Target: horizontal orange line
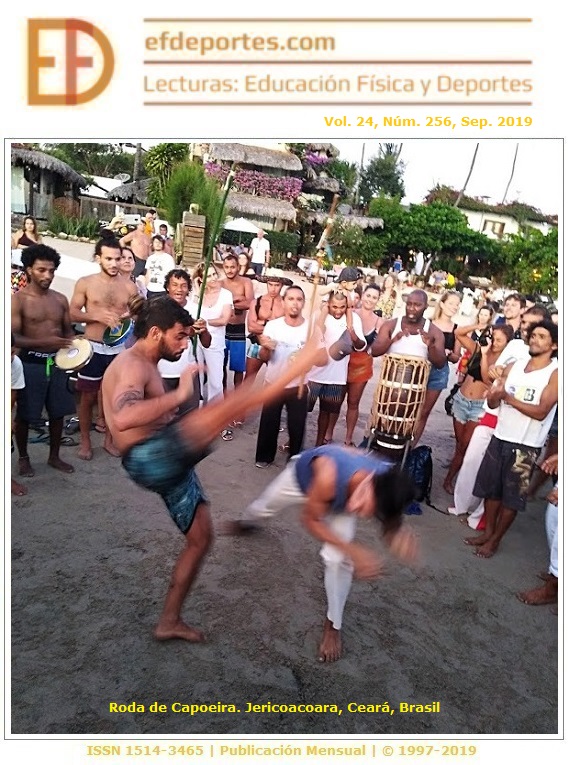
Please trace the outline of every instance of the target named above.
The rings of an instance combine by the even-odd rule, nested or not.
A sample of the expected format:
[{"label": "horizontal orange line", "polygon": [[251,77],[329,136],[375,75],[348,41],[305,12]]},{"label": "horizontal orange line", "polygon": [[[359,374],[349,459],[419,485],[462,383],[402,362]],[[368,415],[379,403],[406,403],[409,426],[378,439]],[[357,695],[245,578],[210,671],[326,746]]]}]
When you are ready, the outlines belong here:
[{"label": "horizontal orange line", "polygon": [[278,60],[213,60],[209,61],[203,60],[182,59],[178,60],[143,60],[144,65],[195,65],[233,65],[237,64],[242,65],[347,65],[475,65],[533,65],[533,60],[373,60],[288,60],[284,61]]},{"label": "horizontal orange line", "polygon": [[221,23],[227,22],[234,23],[297,23],[375,23],[497,23],[532,23],[533,18],[522,18],[516,17],[504,18],[410,18],[291,18],[238,18],[151,18],[143,19],[144,23]]},{"label": "horizontal orange line", "polygon": [[289,101],[285,102],[230,101],[184,102],[175,101],[163,102],[148,101],[143,103],[144,106],[258,106],[262,107],[269,106],[296,106],[309,107],[332,106],[338,107],[349,106],[373,106],[379,108],[383,106],[442,106],[446,107],[463,106],[532,106],[534,102],[483,102],[479,101],[453,102],[431,102],[395,101],[391,102],[385,101],[378,102],[374,101],[369,102],[359,101],[308,102],[304,101],[296,102]]}]

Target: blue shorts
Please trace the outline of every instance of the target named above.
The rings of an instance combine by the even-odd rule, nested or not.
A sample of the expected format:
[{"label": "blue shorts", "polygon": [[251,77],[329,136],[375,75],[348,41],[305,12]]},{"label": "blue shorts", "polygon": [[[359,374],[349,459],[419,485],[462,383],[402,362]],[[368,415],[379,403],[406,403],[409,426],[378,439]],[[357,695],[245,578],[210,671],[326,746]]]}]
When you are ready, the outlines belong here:
[{"label": "blue shorts", "polygon": [[452,415],[457,421],[463,424],[470,422],[476,422],[480,420],[484,413],[484,407],[485,399],[476,399],[474,400],[466,398],[458,389],[454,397],[452,407]]},{"label": "blue shorts", "polygon": [[50,420],[57,420],[61,419],[66,415],[74,413],[76,408],[74,397],[68,386],[69,375],[55,366],[53,360],[55,354],[30,350],[22,352],[21,357],[26,386],[17,391],[17,418],[26,423],[34,423],[42,420],[44,406]]},{"label": "blue shorts", "polygon": [[320,411],[335,414],[339,414],[347,389],[347,385],[321,383],[312,381],[308,382],[308,410],[312,412],[318,399],[320,403]]},{"label": "blue shorts", "polygon": [[449,364],[446,362],[442,368],[431,367],[427,385],[427,390],[443,391],[448,386],[449,376]]},{"label": "blue shorts", "polygon": [[193,467],[209,453],[205,450],[197,451],[188,446],[186,439],[182,437],[177,424],[170,423],[145,441],[135,445],[123,456],[122,463],[129,476],[139,485],[159,494],[165,502],[171,517],[182,533],[186,534],[191,527],[198,505],[208,501]]},{"label": "blue shorts", "polygon": [[245,336],[245,325],[241,324],[243,334],[242,338],[225,338],[225,367],[228,360],[230,372],[245,372],[247,364],[247,344]]}]

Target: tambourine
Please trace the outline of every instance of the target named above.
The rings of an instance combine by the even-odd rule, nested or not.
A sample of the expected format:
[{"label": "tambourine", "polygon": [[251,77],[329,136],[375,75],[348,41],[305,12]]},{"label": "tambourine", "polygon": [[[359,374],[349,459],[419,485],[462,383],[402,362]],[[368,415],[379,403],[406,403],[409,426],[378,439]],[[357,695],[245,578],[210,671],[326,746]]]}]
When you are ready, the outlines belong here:
[{"label": "tambourine", "polygon": [[127,339],[131,336],[134,330],[134,322],[129,318],[124,318],[116,327],[109,327],[104,331],[102,341],[107,345],[111,347],[125,343]]},{"label": "tambourine", "polygon": [[72,342],[71,346],[60,349],[56,354],[54,358],[55,365],[61,370],[67,372],[71,372],[79,370],[85,366],[91,359],[93,355],[93,349],[91,343],[85,338],[75,338]]}]

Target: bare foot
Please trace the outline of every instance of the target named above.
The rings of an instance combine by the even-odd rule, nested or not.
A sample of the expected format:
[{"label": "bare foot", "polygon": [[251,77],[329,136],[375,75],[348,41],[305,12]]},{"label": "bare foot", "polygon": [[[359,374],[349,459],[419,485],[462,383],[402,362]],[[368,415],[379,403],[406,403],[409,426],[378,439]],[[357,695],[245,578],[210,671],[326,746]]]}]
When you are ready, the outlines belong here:
[{"label": "bare foot", "polygon": [[260,526],[253,522],[242,520],[235,520],[233,521],[226,521],[221,526],[221,534],[233,536],[243,536],[252,534],[260,530]]},{"label": "bare foot", "polygon": [[52,467],[57,470],[70,474],[76,472],[73,466],[61,460],[58,456],[54,456],[49,458],[47,462]]},{"label": "bare foot", "polygon": [[20,476],[28,477],[32,477],[36,474],[32,467],[28,456],[19,458],[19,472],[18,470]]},{"label": "bare foot", "polygon": [[471,546],[482,546],[488,541],[488,537],[483,534],[481,536],[473,537],[467,537],[463,539],[464,544]]},{"label": "bare foot", "polygon": [[334,662],[340,659],[342,654],[342,650],[341,631],[333,628],[332,623],[326,619],[322,636],[318,650],[317,658],[319,662]]},{"label": "bare foot", "polygon": [[557,603],[558,597],[558,581],[556,577],[554,577],[541,587],[527,591],[517,593],[517,598],[522,602],[529,605],[541,605]]},{"label": "bare foot", "polygon": [[179,639],[186,640],[190,642],[205,642],[205,637],[202,632],[187,625],[180,620],[176,623],[168,625],[162,625],[158,624],[154,632],[154,637],[161,641],[173,639]]},{"label": "bare foot", "polygon": [[16,496],[23,496],[27,494],[27,488],[12,478],[11,481],[11,493]]},{"label": "bare foot", "polygon": [[82,460],[89,461],[93,459],[93,453],[92,448],[90,444],[81,444],[77,452],[77,457]]},{"label": "bare foot", "polygon": [[106,444],[106,442],[103,446],[103,449],[112,456],[115,457],[120,457],[121,455],[119,451],[111,444]]},{"label": "bare foot", "polygon": [[493,557],[498,548],[498,543],[496,542],[487,541],[486,543],[481,546],[475,551],[475,555],[481,558],[488,558]]}]

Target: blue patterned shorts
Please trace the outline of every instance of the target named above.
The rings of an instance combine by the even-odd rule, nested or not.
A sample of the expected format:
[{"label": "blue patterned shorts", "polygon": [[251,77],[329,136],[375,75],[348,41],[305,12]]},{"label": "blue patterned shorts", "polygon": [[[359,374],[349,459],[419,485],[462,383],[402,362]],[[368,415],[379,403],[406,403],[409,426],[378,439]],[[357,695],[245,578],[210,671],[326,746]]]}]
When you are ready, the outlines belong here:
[{"label": "blue patterned shorts", "polygon": [[208,501],[204,491],[194,469],[195,465],[207,455],[207,451],[193,451],[182,436],[176,423],[170,423],[147,440],[131,448],[123,457],[122,464],[129,476],[139,485],[159,494],[165,502],[171,517],[182,533],[187,534],[193,522],[197,506]]}]

